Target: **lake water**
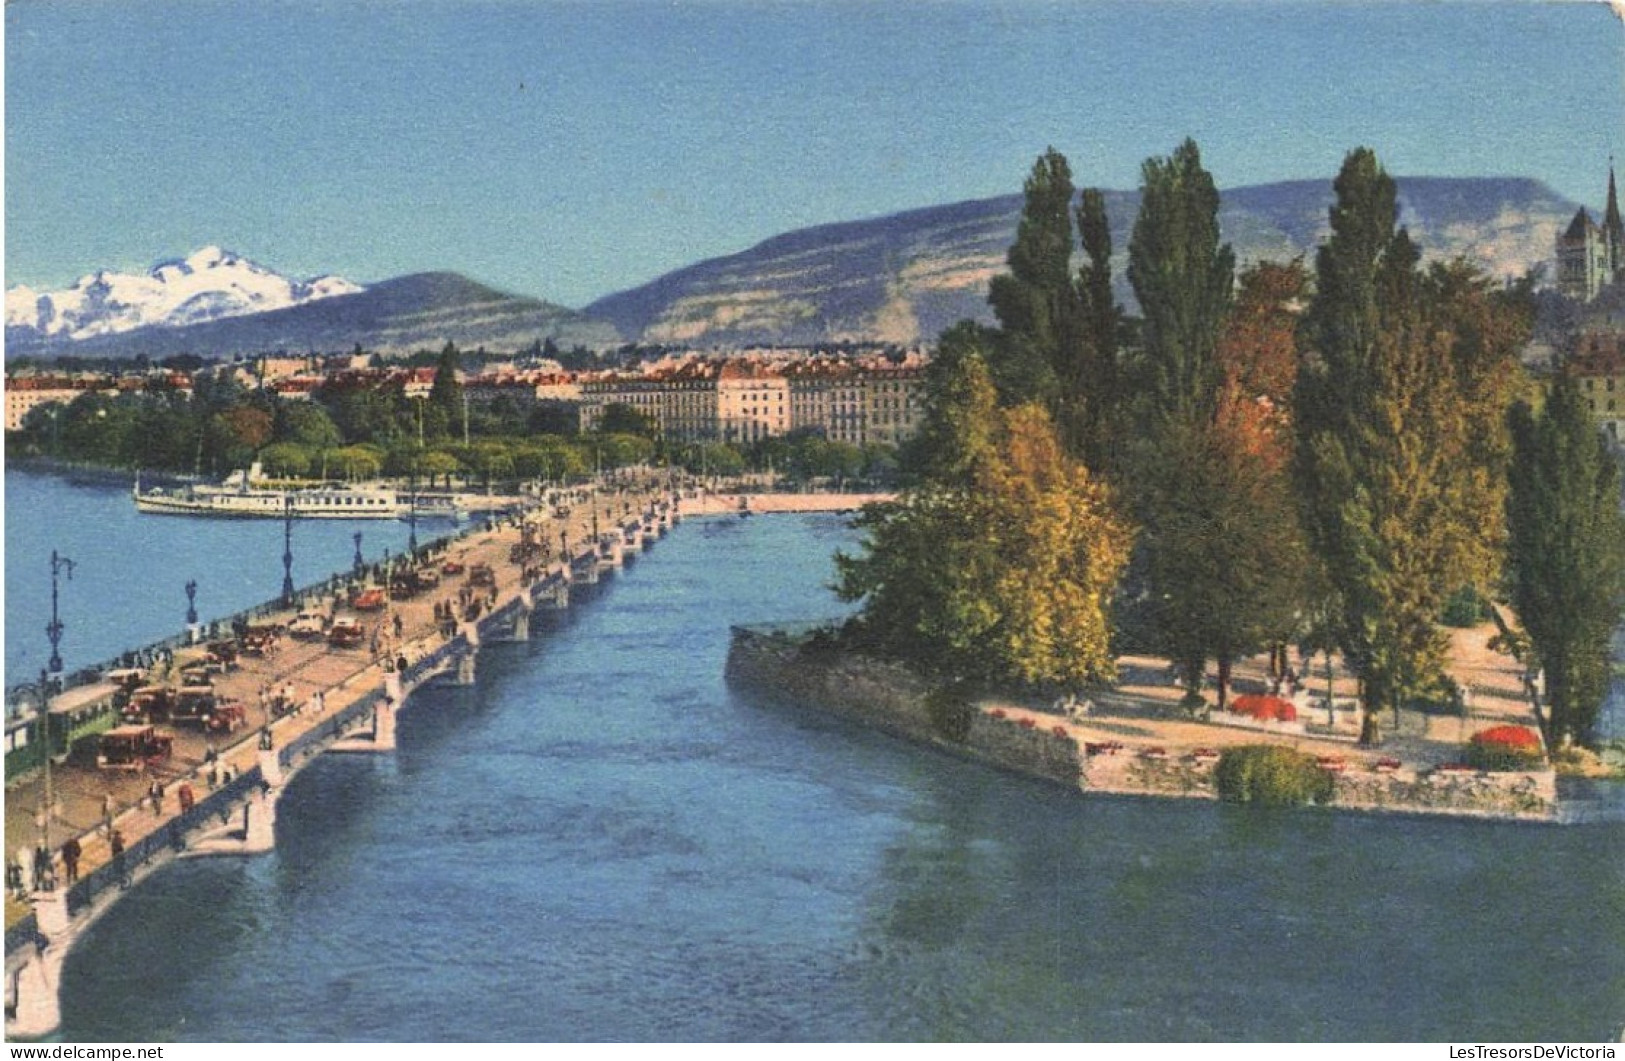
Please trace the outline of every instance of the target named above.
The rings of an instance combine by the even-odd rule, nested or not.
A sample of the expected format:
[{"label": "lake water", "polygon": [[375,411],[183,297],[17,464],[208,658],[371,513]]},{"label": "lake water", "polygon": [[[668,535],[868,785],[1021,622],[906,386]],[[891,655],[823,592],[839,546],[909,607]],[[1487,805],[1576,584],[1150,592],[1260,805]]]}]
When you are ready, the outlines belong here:
[{"label": "lake water", "polygon": [[[1271,813],[1200,803],[1081,796],[924,750],[803,711],[762,705],[727,690],[721,679],[730,623],[837,616],[829,553],[854,539],[837,516],[689,522],[530,642],[482,649],[477,686],[424,691],[402,715],[399,752],[385,757],[321,757],[294,779],[281,805],[276,852],[247,861],[184,861],[137,888],[87,934],[66,965],[63,990],[65,1040],[1405,1040],[1495,1041],[1616,1039],[1625,1020],[1625,823],[1560,827],[1387,818],[1309,810]],[[212,586],[235,561],[194,555],[237,526],[176,519],[159,529]],[[155,562],[148,574],[167,602],[184,576]],[[71,534],[109,525],[86,518],[61,529],[67,551],[91,549]],[[45,480],[26,485],[42,499],[79,490]],[[279,548],[267,583],[280,584]]]}]

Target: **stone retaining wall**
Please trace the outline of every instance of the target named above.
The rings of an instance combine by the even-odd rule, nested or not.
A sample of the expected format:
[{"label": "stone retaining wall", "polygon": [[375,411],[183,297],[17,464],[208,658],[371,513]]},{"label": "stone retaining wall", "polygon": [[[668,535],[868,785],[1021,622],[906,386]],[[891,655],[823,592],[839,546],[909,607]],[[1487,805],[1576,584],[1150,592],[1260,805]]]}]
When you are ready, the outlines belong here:
[{"label": "stone retaining wall", "polygon": [[[871,728],[1011,770],[1086,791],[1217,800],[1212,758],[1196,759],[1194,749],[1164,745],[1118,748],[1108,754],[1086,755],[1058,717],[980,708],[963,698],[941,693],[930,680],[901,665],[842,652],[799,628],[734,628],[727,663],[727,681],[780,700],[813,707]],[[1421,770],[1411,767],[1378,773],[1363,762],[1351,762],[1335,778],[1334,806],[1351,809],[1554,822],[1558,812],[1553,771],[1492,773]]]}]

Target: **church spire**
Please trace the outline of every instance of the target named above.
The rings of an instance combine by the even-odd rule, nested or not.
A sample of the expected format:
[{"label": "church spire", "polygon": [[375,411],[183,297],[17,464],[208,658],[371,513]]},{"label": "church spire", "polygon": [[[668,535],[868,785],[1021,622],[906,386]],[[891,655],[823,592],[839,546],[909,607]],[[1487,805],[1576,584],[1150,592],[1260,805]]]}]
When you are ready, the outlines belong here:
[{"label": "church spire", "polygon": [[1617,254],[1625,255],[1625,221],[1622,221],[1617,195],[1613,161],[1611,155],[1610,160],[1610,171],[1606,210],[1603,226],[1605,234],[1613,241]]}]

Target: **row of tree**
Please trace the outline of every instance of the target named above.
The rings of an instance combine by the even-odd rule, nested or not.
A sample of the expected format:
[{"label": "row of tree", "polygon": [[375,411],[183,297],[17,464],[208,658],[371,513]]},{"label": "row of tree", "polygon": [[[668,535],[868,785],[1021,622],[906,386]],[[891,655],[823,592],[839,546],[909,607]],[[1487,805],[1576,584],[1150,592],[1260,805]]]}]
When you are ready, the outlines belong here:
[{"label": "row of tree", "polygon": [[46,405],[32,411],[10,452],[42,454],[73,461],[216,477],[259,460],[270,476],[287,479],[358,479],[418,476],[427,483],[527,479],[581,480],[597,472],[652,461],[683,467],[697,475],[731,476],[751,470],[778,472],[793,483],[857,481],[890,482],[898,475],[896,447],[879,444],[859,446],[804,433],[741,444],[668,442],[649,418],[626,404],[606,407],[597,432],[579,434],[574,408],[540,407],[529,412],[499,400],[486,407],[465,408],[454,346],[438,354],[437,378],[424,399],[407,400],[402,383],[340,377],[317,389],[312,400],[284,400],[267,390],[246,388],[231,380],[199,373],[191,395],[162,381],[145,392],[117,394],[88,392],[66,407]]},{"label": "row of tree", "polygon": [[1193,141],[1143,165],[1141,206],[1128,247],[1128,275],[1140,312],[1132,319],[1112,300],[1112,240],[1100,192],[1075,193],[1067,160],[1051,149],[1034,165],[1007,270],[989,290],[998,328],[962,323],[943,335],[930,375],[919,485],[897,504],[866,515],[866,551],[840,560],[840,593],[865,605],[849,632],[870,644],[956,676],[1070,683],[1111,677],[1114,632],[1172,658],[1194,695],[1209,662],[1217,663],[1222,707],[1232,661],[1267,647],[1337,648],[1360,678],[1368,742],[1376,741],[1383,710],[1446,693],[1441,612],[1463,590],[1512,599],[1547,670],[1553,739],[1586,736],[1596,715],[1611,630],[1625,601],[1625,533],[1606,443],[1562,382],[1543,410],[1516,357],[1533,321],[1529,285],[1499,286],[1462,261],[1420,266],[1420,253],[1398,221],[1395,186],[1369,149],[1350,152],[1336,182],[1329,232],[1310,273],[1301,262],[1259,264],[1241,274],[1219,231],[1219,193]]}]

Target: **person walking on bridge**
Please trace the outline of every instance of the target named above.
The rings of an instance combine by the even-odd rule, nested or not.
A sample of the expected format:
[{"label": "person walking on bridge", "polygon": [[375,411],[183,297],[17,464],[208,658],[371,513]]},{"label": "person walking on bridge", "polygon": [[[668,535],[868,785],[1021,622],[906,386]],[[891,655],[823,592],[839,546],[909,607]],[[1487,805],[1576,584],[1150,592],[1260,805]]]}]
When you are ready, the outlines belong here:
[{"label": "person walking on bridge", "polygon": [[64,867],[64,880],[70,886],[78,880],[78,864],[82,851],[81,846],[77,838],[71,837],[61,846],[61,854]]},{"label": "person walking on bridge", "polygon": [[113,873],[121,888],[128,888],[129,880],[125,858],[125,842],[121,831],[116,828],[112,832],[110,840],[111,864],[113,868]]}]

